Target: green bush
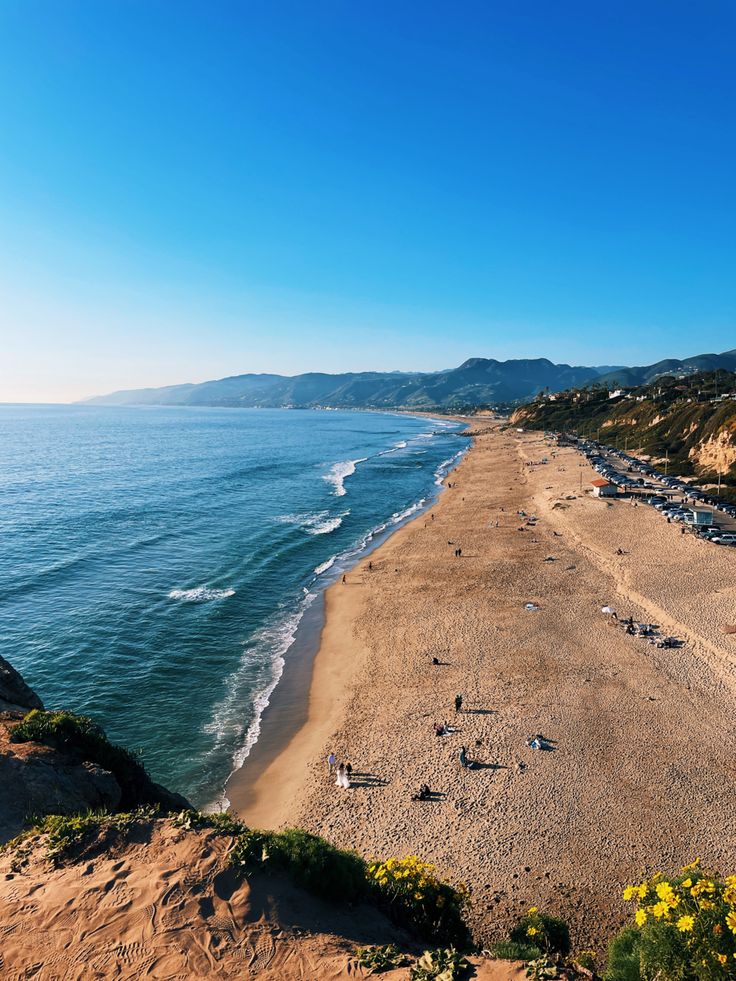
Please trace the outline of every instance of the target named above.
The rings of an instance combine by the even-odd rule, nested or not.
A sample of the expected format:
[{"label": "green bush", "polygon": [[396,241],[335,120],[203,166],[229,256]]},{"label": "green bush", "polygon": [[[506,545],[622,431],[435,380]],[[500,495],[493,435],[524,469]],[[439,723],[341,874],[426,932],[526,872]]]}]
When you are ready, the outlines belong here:
[{"label": "green bush", "polygon": [[459,981],[467,975],[472,965],[454,948],[447,948],[429,951],[425,951],[412,968],[410,974],[410,981]]},{"label": "green bush", "polygon": [[441,878],[434,866],[421,860],[416,855],[403,858],[390,858],[383,862],[372,862],[367,868],[367,875],[375,896],[396,922],[414,931],[425,938],[462,947],[468,942],[469,936],[464,914],[469,901],[469,892],[464,885],[455,886]]},{"label": "green bush", "polygon": [[489,948],[488,953],[492,958],[497,959],[516,961],[531,961],[542,957],[542,950],[533,944],[510,941],[502,941],[494,944]]},{"label": "green bush", "polygon": [[242,831],[230,856],[231,865],[245,874],[254,869],[267,867],[281,869],[287,872],[295,883],[314,895],[339,902],[355,903],[367,897],[366,866],[364,860],[354,852],[342,851],[321,838],[299,829],[288,829],[282,832]]},{"label": "green bush", "polygon": [[736,977],[736,874],[723,878],[718,874],[702,869],[697,860],[673,876],[667,877],[659,873],[639,884],[627,886],[623,894],[624,900],[637,903],[634,917],[638,932],[637,948],[639,975],[646,981],[661,979],[665,981],[725,981]]},{"label": "green bush", "polygon": [[14,855],[13,871],[17,871],[26,864],[34,842],[45,836],[46,855],[57,864],[73,850],[74,846],[81,843],[86,839],[108,829],[118,832],[127,831],[137,823],[150,821],[157,816],[157,809],[150,807],[143,807],[127,813],[118,813],[110,815],[104,812],[89,812],[85,814],[67,816],[61,815],[49,815],[37,822],[32,829],[25,831],[15,838],[0,847],[0,853],[8,852]]},{"label": "green bush", "polygon": [[568,955],[570,948],[570,939],[568,926],[564,921],[556,917],[539,912],[536,907],[532,907],[528,912],[509,933],[509,939],[514,942],[522,944],[531,943],[541,948],[543,952],[559,954],[563,956]]},{"label": "green bush", "polygon": [[605,981],[641,981],[639,944],[640,940],[640,934],[637,928],[630,926],[625,926],[609,944],[607,966],[604,975]]},{"label": "green bush", "polygon": [[380,973],[384,971],[407,966],[411,960],[393,944],[388,945],[360,948],[356,949],[356,958],[359,965],[367,971],[368,975]]}]

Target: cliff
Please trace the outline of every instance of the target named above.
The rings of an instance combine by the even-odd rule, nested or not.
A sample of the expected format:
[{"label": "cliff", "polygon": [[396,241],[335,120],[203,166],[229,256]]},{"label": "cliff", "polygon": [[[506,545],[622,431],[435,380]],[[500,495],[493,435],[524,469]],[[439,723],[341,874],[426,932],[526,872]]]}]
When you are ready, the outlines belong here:
[{"label": "cliff", "polygon": [[68,815],[100,810],[114,812],[121,808],[154,805],[166,811],[179,810],[190,806],[186,799],[154,783],[139,760],[124,750],[109,743],[102,729],[88,719],[65,712],[46,712],[39,697],[8,662],[0,657],[0,844],[18,835],[30,820],[50,814]]},{"label": "cliff", "polygon": [[733,495],[736,489],[736,373],[720,371],[693,375],[686,379],[666,376],[650,384],[612,392],[602,385],[591,389],[573,389],[540,399],[515,411],[511,418],[513,424],[535,429],[567,431],[594,438],[639,456],[646,456],[657,462],[669,460],[669,473],[696,477],[702,483],[715,483],[720,475],[723,486]]}]

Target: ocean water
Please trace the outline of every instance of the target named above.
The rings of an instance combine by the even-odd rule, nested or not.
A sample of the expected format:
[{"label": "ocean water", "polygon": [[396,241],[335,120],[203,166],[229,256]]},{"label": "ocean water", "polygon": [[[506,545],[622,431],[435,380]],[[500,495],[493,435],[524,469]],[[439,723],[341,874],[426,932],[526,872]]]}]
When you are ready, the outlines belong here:
[{"label": "ocean water", "polygon": [[49,708],[63,707],[96,717],[114,741],[140,751],[152,776],[204,807],[221,798],[226,778],[245,758],[258,732],[260,714],[279,678],[302,615],[323,589],[381,535],[432,501],[441,480],[463,449],[455,423],[399,415],[355,412],[65,406],[0,406],[0,652],[22,672]]}]

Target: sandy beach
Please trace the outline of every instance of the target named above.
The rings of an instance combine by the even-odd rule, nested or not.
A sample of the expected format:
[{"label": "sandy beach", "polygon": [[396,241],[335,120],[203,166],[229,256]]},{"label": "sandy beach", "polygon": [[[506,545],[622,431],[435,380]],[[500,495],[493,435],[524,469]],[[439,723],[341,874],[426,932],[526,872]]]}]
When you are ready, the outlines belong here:
[{"label": "sandy beach", "polygon": [[[402,528],[326,594],[326,619],[311,676],[305,720],[276,757],[249,776],[247,764],[228,786],[233,809],[254,827],[302,826],[368,856],[418,854],[473,888],[475,929],[484,940],[495,937],[531,903],[568,919],[576,943],[603,943],[625,914],[620,887],[645,872],[673,868],[696,857],[730,872],[736,867],[736,820],[731,802],[736,776],[732,745],[736,666],[736,640],[721,633],[723,624],[736,622],[735,553],[681,534],[649,508],[600,501],[586,492],[595,474],[573,449],[555,449],[540,436],[477,423],[473,448],[449,478],[450,487],[430,512]],[[608,603],[623,616],[654,622],[686,644],[666,651],[629,636],[600,610]],[[331,750],[354,766],[353,788],[339,791],[327,774],[326,757]],[[550,740],[548,751],[529,749],[525,739],[539,732]],[[431,802],[412,801],[412,795],[426,781],[436,796]],[[458,765],[461,744],[479,765],[471,770]],[[447,720],[454,731],[438,738],[433,724]],[[539,518],[534,526],[525,526],[519,510]],[[455,715],[454,697],[463,694],[463,711]]]}]

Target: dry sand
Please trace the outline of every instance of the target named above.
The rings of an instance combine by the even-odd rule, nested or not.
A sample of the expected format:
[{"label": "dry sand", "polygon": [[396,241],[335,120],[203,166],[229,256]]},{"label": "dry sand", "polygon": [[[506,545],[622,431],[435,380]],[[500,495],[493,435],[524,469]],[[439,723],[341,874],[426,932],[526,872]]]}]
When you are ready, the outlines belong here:
[{"label": "dry sand", "polygon": [[[13,855],[0,855],[0,977],[5,981],[106,981],[113,978],[176,981],[210,978],[231,981],[257,977],[261,981],[334,981],[365,977],[355,960],[355,945],[395,942],[405,951],[418,952],[405,935],[371,907],[343,909],[306,895],[280,876],[256,874],[245,884],[227,867],[232,838],[207,832],[183,832],[167,820],[141,821],[125,839],[108,832],[84,847],[83,854],[55,869],[41,846],[35,847],[21,871],[12,871]],[[473,959],[479,981],[522,981],[524,974],[518,965]],[[409,971],[404,969],[381,975],[391,981],[406,981]]]},{"label": "dry sand", "polygon": [[[299,825],[368,856],[418,854],[474,889],[474,923],[481,938],[492,938],[531,903],[567,918],[576,943],[601,945],[624,915],[620,887],[647,871],[675,867],[697,856],[725,870],[736,867],[733,735],[736,639],[720,633],[721,624],[736,622],[736,553],[681,534],[651,509],[601,501],[581,492],[596,475],[572,449],[555,450],[539,436],[485,425],[435,509],[400,530],[367,560],[328,592],[326,622],[312,677],[307,722],[253,784],[246,767],[228,791],[236,811],[255,826]],[[659,650],[627,635],[599,611],[607,604],[640,620],[655,621],[687,642],[680,650]],[[349,791],[338,790],[327,776],[326,757],[331,750],[352,764],[358,777]],[[524,739],[537,732],[555,741],[549,752],[527,749]],[[412,802],[411,795],[425,780],[439,796],[434,802]],[[482,767],[463,771],[456,758],[462,743]],[[520,533],[519,509],[539,517],[536,527]],[[446,719],[459,730],[438,739],[432,725]],[[464,695],[464,712],[454,718],[454,694]],[[538,612],[525,612],[528,601],[538,602]],[[548,465],[527,466],[547,455]]]}]

